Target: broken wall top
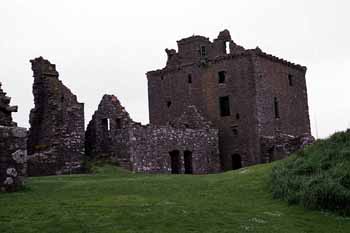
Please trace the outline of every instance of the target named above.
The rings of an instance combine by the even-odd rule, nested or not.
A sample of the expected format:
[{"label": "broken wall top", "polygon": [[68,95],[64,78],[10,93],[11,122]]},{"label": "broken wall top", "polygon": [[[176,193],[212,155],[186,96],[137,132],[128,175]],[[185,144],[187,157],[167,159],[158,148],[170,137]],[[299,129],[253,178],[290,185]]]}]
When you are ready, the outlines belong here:
[{"label": "broken wall top", "polygon": [[177,41],[178,47],[178,52],[174,49],[166,49],[167,57],[167,62],[164,68],[147,72],[147,77],[157,76],[160,75],[178,70],[184,67],[196,64],[199,65],[206,65],[209,63],[216,63],[223,60],[234,59],[243,56],[258,56],[279,63],[304,71],[306,71],[306,67],[290,62],[278,57],[265,53],[258,46],[254,49],[247,49],[235,43],[232,39],[229,31],[226,29],[219,33],[218,37],[213,40],[212,42],[206,37],[195,35]]},{"label": "broken wall top", "polygon": [[9,126],[14,126],[18,125],[16,123],[12,121],[12,114],[13,112],[17,112],[18,108],[17,106],[10,106],[11,98],[6,95],[7,93],[4,92],[1,87],[2,87],[2,83],[0,81],[0,125]]}]

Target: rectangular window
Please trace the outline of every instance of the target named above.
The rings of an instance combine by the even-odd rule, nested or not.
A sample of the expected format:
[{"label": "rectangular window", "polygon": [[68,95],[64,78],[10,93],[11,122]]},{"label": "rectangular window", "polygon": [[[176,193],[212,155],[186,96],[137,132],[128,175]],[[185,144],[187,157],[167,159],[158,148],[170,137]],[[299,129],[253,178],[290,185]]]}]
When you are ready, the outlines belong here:
[{"label": "rectangular window", "polygon": [[226,116],[230,116],[230,105],[229,96],[223,96],[225,97],[221,97],[219,98],[220,110],[220,114],[222,117]]},{"label": "rectangular window", "polygon": [[188,74],[188,83],[191,84],[192,82],[192,78],[191,74]]},{"label": "rectangular window", "polygon": [[279,109],[279,103],[277,99],[277,97],[275,97],[274,100],[274,108],[275,118],[278,119],[280,118]]},{"label": "rectangular window", "polygon": [[105,118],[101,120],[101,126],[103,131],[105,132],[110,131],[110,120],[109,118]]},{"label": "rectangular window", "polygon": [[202,57],[205,57],[207,55],[206,52],[206,47],[205,46],[201,46],[200,53]]},{"label": "rectangular window", "polygon": [[115,122],[116,124],[116,129],[121,129],[121,119],[117,118]]},{"label": "rectangular window", "polygon": [[225,71],[222,71],[218,72],[218,82],[221,83],[225,83],[226,76],[226,72]]},{"label": "rectangular window", "polygon": [[226,42],[225,43],[225,50],[226,54],[230,54],[230,42],[228,41]]},{"label": "rectangular window", "polygon": [[293,75],[289,74],[288,77],[289,86],[293,86]]}]

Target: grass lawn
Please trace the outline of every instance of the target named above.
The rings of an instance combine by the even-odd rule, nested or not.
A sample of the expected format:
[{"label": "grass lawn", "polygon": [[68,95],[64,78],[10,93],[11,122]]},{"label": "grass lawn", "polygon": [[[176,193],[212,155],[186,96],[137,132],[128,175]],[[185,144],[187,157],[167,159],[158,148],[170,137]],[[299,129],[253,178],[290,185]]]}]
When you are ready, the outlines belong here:
[{"label": "grass lawn", "polygon": [[227,232],[306,233],[350,233],[350,219],[324,212],[306,210],[299,206],[289,206],[284,202],[272,199],[267,186],[267,179],[271,169],[271,163],[220,174],[201,176],[179,175],[151,175],[133,174],[110,167],[103,167],[96,175],[81,175],[42,177],[28,179],[26,190],[16,193],[0,194],[0,233],[30,232],[41,233],[72,233],[76,232],[93,233],[110,233],[118,232],[122,233],[141,232],[158,233],[172,232],[176,233],[191,232],[214,232],[223,233]]}]

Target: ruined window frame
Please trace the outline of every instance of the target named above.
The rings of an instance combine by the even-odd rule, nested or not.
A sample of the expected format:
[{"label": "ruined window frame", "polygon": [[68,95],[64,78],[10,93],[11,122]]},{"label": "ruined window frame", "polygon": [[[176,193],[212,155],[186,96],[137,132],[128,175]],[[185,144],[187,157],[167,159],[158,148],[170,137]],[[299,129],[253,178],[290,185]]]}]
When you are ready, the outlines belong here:
[{"label": "ruined window frame", "polygon": [[275,119],[280,119],[279,103],[279,102],[277,97],[274,97],[274,111]]},{"label": "ruined window frame", "polygon": [[206,57],[207,55],[207,53],[206,46],[202,45],[200,47],[200,56],[202,57]]},{"label": "ruined window frame", "polygon": [[187,82],[188,84],[192,84],[192,76],[193,75],[189,74],[187,76]]},{"label": "ruined window frame", "polygon": [[226,76],[227,72],[224,70],[222,70],[218,72],[218,83],[221,84],[225,84],[226,82]]},{"label": "ruined window frame", "polygon": [[222,117],[226,117],[231,115],[230,100],[230,96],[222,96],[220,97],[219,98],[219,104],[220,116]]},{"label": "ruined window frame", "polygon": [[293,75],[292,74],[288,74],[288,83],[291,88],[294,84]]}]

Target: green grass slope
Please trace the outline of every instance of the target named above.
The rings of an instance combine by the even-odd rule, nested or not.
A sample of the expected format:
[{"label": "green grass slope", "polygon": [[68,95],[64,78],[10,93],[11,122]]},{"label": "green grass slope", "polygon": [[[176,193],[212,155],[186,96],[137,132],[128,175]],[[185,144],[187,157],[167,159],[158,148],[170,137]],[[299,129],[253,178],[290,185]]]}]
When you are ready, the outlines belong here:
[{"label": "green grass slope", "polygon": [[350,131],[337,133],[327,139],[318,141],[304,150],[286,160],[279,162],[273,167],[271,176],[272,182],[272,189],[274,197],[286,200],[291,204],[299,203],[308,208],[313,209],[324,209],[334,211],[344,215],[350,215]]},{"label": "green grass slope", "polygon": [[271,169],[271,164],[247,168],[221,174],[201,176],[179,175],[147,175],[133,174],[110,167],[99,169],[96,175],[87,175],[59,176],[33,178],[29,179],[26,190],[21,192],[8,194],[0,194],[0,233],[34,233],[73,233],[77,232],[88,233],[161,233],[172,232],[176,233],[195,232],[201,233],[212,232],[223,233],[227,232],[282,233],[346,233],[350,232],[350,219],[323,212],[307,211],[303,208],[298,206],[288,206],[285,202],[272,199],[267,183]]}]

